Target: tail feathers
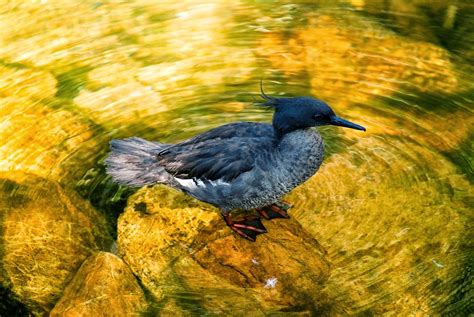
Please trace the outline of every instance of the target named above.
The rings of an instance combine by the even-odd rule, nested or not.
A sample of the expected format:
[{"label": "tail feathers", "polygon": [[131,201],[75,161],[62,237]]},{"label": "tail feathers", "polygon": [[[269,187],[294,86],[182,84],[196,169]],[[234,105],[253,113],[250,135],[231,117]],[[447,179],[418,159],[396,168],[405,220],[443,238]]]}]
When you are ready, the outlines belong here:
[{"label": "tail feathers", "polygon": [[105,161],[107,173],[111,176],[114,181],[120,184],[132,186],[141,186],[158,183],[168,183],[172,181],[172,177],[164,168],[160,166],[156,155],[167,146],[166,145],[148,141],[137,137],[127,138],[128,139],[114,140],[110,141],[111,152]]}]

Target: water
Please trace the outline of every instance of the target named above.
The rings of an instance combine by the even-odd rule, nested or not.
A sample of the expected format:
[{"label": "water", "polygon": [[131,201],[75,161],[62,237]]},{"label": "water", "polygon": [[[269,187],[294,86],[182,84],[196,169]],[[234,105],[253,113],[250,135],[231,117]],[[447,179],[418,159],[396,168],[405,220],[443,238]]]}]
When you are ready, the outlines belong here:
[{"label": "water", "polygon": [[[0,81],[1,85],[0,152],[3,195],[15,199],[15,186],[5,185],[12,181],[21,185],[17,171],[31,173],[79,193],[107,218],[112,236],[116,236],[115,225],[131,190],[113,185],[105,174],[103,164],[109,139],[136,136],[167,142],[175,142],[222,124],[235,121],[269,121],[272,113],[253,104],[262,79],[267,94],[275,96],[312,95],[328,102],[339,115],[367,127],[366,133],[333,127],[320,128],[326,143],[327,155],[319,173],[287,197],[294,205],[291,214],[326,250],[332,269],[323,289],[333,308],[327,308],[327,313],[371,315],[466,315],[472,312],[472,225],[473,55],[473,6],[467,1],[340,1],[319,1],[313,4],[240,1],[232,5],[221,2],[144,2],[97,2],[65,3],[53,1],[3,2],[0,11]],[[23,298],[16,290],[15,279],[3,268],[2,291],[9,300],[5,310],[34,310],[36,303],[20,309]],[[22,195],[32,200],[40,199],[34,184],[22,188]],[[5,247],[0,248],[6,262],[9,241],[5,236]],[[192,301],[185,306],[192,311]]]}]

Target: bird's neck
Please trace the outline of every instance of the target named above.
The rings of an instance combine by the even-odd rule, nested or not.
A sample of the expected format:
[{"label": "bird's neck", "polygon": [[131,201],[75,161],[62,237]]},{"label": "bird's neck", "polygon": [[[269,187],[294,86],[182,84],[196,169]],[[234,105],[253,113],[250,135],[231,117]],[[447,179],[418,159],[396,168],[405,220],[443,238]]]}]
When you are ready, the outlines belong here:
[{"label": "bird's neck", "polygon": [[281,162],[281,164],[295,173],[304,179],[312,175],[314,172],[321,164],[324,153],[324,147],[322,138],[316,129],[306,128],[308,129],[299,129],[286,134],[280,139],[276,148],[275,156],[277,161]]},{"label": "bird's neck", "polygon": [[299,130],[299,128],[295,126],[290,124],[288,121],[279,119],[276,115],[273,119],[272,124],[274,130],[275,136],[279,139],[283,138],[286,134]]}]

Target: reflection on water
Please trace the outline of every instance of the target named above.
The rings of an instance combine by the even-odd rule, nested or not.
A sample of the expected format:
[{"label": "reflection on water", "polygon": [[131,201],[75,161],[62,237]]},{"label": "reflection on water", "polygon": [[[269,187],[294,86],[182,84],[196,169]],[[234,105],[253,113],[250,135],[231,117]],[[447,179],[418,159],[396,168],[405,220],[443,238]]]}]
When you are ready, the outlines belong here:
[{"label": "reflection on water", "polygon": [[[109,139],[134,135],[173,143],[224,123],[241,120],[269,122],[272,113],[252,105],[261,78],[268,94],[289,96],[310,94],[328,102],[342,116],[366,126],[366,134],[332,127],[322,128],[328,154],[320,172],[286,198],[295,205],[291,214],[327,252],[325,256],[331,267],[321,290],[324,307],[305,306],[307,300],[288,302],[282,300],[258,311],[312,311],[320,314],[403,315],[426,315],[442,313],[454,316],[472,314],[472,196],[473,84],[473,6],[467,1],[318,1],[313,4],[256,3],[250,1],[201,3],[189,1],[179,3],[148,1],[115,2],[103,1],[66,2],[38,1],[0,1],[0,138],[2,227],[0,280],[6,304],[0,305],[0,313],[15,311],[41,313],[52,309],[80,264],[77,259],[63,262],[59,281],[54,287],[24,285],[24,280],[39,276],[58,279],[47,256],[33,256],[51,250],[54,241],[63,241],[67,226],[71,226],[68,240],[83,230],[95,232],[102,227],[89,224],[92,204],[109,227],[100,239],[116,238],[117,219],[132,191],[112,184],[105,174],[102,163]],[[210,312],[198,293],[189,292],[180,276],[181,293],[169,291],[167,302],[148,296],[154,312]],[[36,185],[62,202],[51,207],[51,226],[55,234],[43,235],[32,229],[43,219],[31,211],[47,207]],[[223,292],[222,302],[228,303],[227,313],[232,313],[233,296],[246,296],[238,283]],[[157,288],[131,264],[127,262],[148,292]],[[80,261],[104,247],[81,246]],[[22,244],[13,243],[12,227],[23,232]],[[53,212],[58,208],[72,214],[66,219]],[[81,193],[84,201],[75,204],[77,198],[71,190]],[[87,213],[76,214],[82,203]],[[60,227],[56,221],[66,221],[70,225]]]}]

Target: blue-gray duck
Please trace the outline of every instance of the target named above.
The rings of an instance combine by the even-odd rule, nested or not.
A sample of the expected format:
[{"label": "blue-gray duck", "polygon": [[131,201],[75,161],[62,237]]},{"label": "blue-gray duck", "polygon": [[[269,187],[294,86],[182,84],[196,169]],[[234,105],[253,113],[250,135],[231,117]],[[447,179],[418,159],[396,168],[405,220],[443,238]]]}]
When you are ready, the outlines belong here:
[{"label": "blue-gray duck", "polygon": [[240,220],[233,220],[230,216],[231,210],[247,210],[256,209],[261,216],[267,219],[288,217],[287,210],[290,206],[286,203],[281,201],[281,197],[316,173],[322,163],[324,152],[323,141],[320,134],[313,127],[327,125],[335,125],[365,131],[365,128],[338,117],[326,103],[311,97],[280,98],[268,97],[262,90],[263,105],[275,109],[272,124],[249,122],[238,122],[220,126],[177,144],[167,144],[152,142],[136,137],[111,141],[111,152],[106,160],[107,172],[115,182],[135,187],[160,183],[176,188],[197,199],[211,204],[219,208],[227,225],[244,238],[255,241],[257,235],[267,232],[258,216],[247,216]]}]

